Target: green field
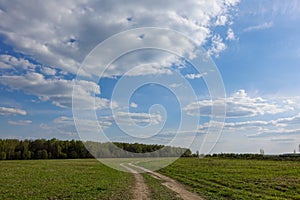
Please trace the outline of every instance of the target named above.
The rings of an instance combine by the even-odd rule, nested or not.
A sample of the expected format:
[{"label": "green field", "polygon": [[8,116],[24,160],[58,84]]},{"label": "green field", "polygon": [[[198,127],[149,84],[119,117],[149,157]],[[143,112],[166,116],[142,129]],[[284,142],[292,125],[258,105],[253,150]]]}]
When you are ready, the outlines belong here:
[{"label": "green field", "polygon": [[[210,158],[196,159],[198,158],[181,158],[171,165],[159,171],[159,172],[177,180],[188,186],[191,190],[200,194],[208,199],[300,199],[300,162],[296,161],[277,161],[255,160],[230,159]],[[147,166],[147,162],[142,165]]]},{"label": "green field", "polygon": [[134,179],[131,174],[114,170],[102,164],[94,159],[77,159],[73,160],[39,160],[17,161],[0,161],[0,200],[13,199],[94,199],[131,199],[130,188],[134,183]]},{"label": "green field", "polygon": [[[131,199],[132,195],[131,190],[134,185],[134,178],[131,174],[115,170],[108,167],[93,159],[76,159],[72,160],[46,160],[0,161],[0,199],[76,199]],[[294,161],[248,160],[238,159],[202,158],[204,159],[192,158],[182,158],[165,168],[158,171],[186,185],[188,189],[195,192],[208,199],[300,199],[300,162]],[[145,180],[151,192],[151,199],[178,199],[177,195],[161,185],[161,181],[153,178],[150,175],[144,174]],[[123,159],[119,160],[109,160],[117,165],[121,162],[137,162],[139,165],[150,168],[154,168],[164,160],[158,159],[139,159]],[[170,162],[166,158],[165,163]]]},{"label": "green field", "polygon": [[[134,178],[131,174],[113,169],[106,166],[95,159],[69,159],[65,160],[30,160],[0,161],[0,200],[13,199],[45,199],[49,200],[68,199],[91,199],[128,200],[132,198],[132,191],[134,184]],[[160,181],[153,178],[149,175],[143,174],[145,181],[149,188],[151,195],[151,199],[155,200],[172,199],[179,199],[176,194],[165,187],[161,185]],[[148,161],[153,159],[102,159],[102,161],[114,167],[124,170],[119,164],[125,162],[136,162],[137,160]]]},{"label": "green field", "polygon": [[143,177],[145,178],[145,181],[149,188],[151,192],[151,199],[154,200],[181,200],[181,198],[174,192],[168,189],[167,187],[163,186],[162,185],[162,181],[154,178],[146,173],[143,173]]}]

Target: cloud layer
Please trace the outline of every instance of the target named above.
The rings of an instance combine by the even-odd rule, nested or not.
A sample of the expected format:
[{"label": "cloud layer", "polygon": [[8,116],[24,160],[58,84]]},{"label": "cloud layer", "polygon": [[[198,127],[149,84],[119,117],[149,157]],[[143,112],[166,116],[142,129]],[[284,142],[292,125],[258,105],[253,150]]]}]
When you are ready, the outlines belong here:
[{"label": "cloud layer", "polygon": [[0,107],[0,115],[25,115],[28,113],[24,110],[15,108],[7,107]]},{"label": "cloud layer", "polygon": [[226,108],[226,115],[228,118],[249,117],[253,117],[261,115],[272,114],[276,114],[285,112],[290,111],[294,109],[293,107],[283,102],[284,101],[278,102],[272,102],[272,100],[265,99],[261,97],[251,97],[247,94],[245,90],[240,90],[224,100],[215,100],[217,101],[204,100],[192,103],[188,105],[183,109],[188,115],[195,116],[200,116],[198,115],[206,116],[210,116],[212,113],[211,109],[213,104],[217,107],[225,102]]},{"label": "cloud layer", "polygon": [[108,1],[104,0],[96,2],[92,1],[72,1],[68,0],[63,2],[59,1],[44,2],[26,1],[12,1],[0,3],[1,10],[0,15],[1,20],[0,25],[0,34],[4,37],[7,44],[14,46],[15,50],[24,54],[31,56],[37,61],[46,65],[61,69],[68,72],[75,73],[86,54],[100,42],[112,35],[127,29],[139,27],[161,27],[174,29],[187,34],[200,44],[204,43],[210,38],[212,38],[213,44],[213,52],[217,52],[223,49],[219,36],[214,36],[210,29],[215,26],[224,26],[231,22],[230,9],[240,1],[236,0],[220,0],[204,1],[190,0],[182,2],[168,0],[163,2],[159,1],[153,1],[149,2],[141,1],[127,1],[122,3],[113,1]]}]

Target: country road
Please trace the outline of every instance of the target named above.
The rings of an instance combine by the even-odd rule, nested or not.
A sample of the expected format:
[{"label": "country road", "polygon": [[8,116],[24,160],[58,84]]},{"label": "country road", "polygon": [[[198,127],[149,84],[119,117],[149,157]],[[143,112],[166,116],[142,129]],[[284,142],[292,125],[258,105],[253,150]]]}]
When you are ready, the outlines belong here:
[{"label": "country road", "polygon": [[127,166],[123,163],[119,164],[127,170],[134,175],[135,179],[135,184],[134,188],[132,192],[133,192],[133,200],[150,200],[150,191],[143,177],[139,172],[128,166]]},{"label": "country road", "polygon": [[133,192],[133,198],[136,199],[142,200],[146,200],[150,199],[150,192],[148,187],[143,177],[139,172],[143,172],[147,173],[153,177],[162,181],[162,185],[166,186],[166,187],[175,192],[184,200],[204,200],[202,197],[185,189],[184,185],[181,184],[173,179],[158,173],[136,165],[129,163],[128,162],[126,166],[125,163],[120,164],[120,165],[130,172],[134,174],[136,182],[135,183],[135,188]]}]

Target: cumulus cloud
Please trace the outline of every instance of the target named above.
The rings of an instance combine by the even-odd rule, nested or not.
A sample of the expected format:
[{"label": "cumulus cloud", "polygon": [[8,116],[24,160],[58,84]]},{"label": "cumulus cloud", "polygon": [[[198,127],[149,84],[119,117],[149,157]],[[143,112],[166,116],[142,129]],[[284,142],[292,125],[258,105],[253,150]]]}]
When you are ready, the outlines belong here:
[{"label": "cumulus cloud", "polygon": [[273,102],[270,100],[264,99],[261,97],[249,97],[245,90],[240,90],[228,97],[229,98],[214,101],[208,100],[204,100],[192,103],[186,106],[183,110],[189,115],[194,116],[201,115],[205,116],[206,115],[211,115],[212,104],[216,106],[216,108],[220,105],[226,104],[226,117],[230,118],[245,117],[252,117],[260,115],[271,114],[276,114],[285,112],[293,110],[293,107],[282,102],[280,103]]},{"label": "cumulus cloud", "polygon": [[34,72],[30,72],[23,75],[5,75],[0,77],[0,83],[1,83],[10,87],[17,90],[23,90],[25,93],[38,96],[41,100],[46,101],[50,101],[55,105],[59,107],[68,108],[72,107],[72,103],[73,87],[75,83],[76,89],[74,94],[73,99],[77,103],[78,107],[82,109],[89,108],[94,105],[94,99],[95,101],[95,109],[99,109],[105,107],[109,107],[108,100],[97,97],[94,98],[91,93],[95,93],[96,95],[100,95],[100,86],[94,83],[95,82],[81,81],[76,82],[73,80],[68,80],[56,78],[51,78],[47,79],[42,74]]},{"label": "cumulus cloud", "polygon": [[232,29],[230,27],[227,31],[227,35],[226,40],[236,40],[235,34],[234,33]]},{"label": "cumulus cloud", "polygon": [[43,67],[41,70],[43,74],[48,75],[54,76],[56,74],[56,70],[52,68],[48,67]]},{"label": "cumulus cloud", "polygon": [[[170,28],[188,35],[199,45],[209,42],[212,37],[212,48],[211,53],[218,53],[225,49],[222,38],[211,31],[212,27],[229,25],[232,8],[238,4],[239,0],[220,0],[204,1],[190,0],[183,2],[176,2],[169,0],[163,2],[159,1],[150,2],[140,1],[128,1],[124,3],[103,0],[99,2],[89,1],[55,1],[44,3],[30,1],[26,2],[20,1],[15,2],[9,1],[0,3],[1,10],[0,15],[0,34],[3,38],[3,42],[25,57],[19,57],[4,54],[0,56],[0,68],[20,70],[13,75],[4,72],[0,78],[0,83],[14,89],[23,91],[27,94],[38,96],[42,101],[49,101],[60,107],[71,107],[73,80],[69,80],[69,76],[63,76],[69,74],[76,74],[80,64],[88,53],[98,44],[114,34],[137,27],[155,27]],[[169,53],[145,51],[125,56],[119,59],[109,68],[105,71],[104,76],[112,77],[124,74],[131,76],[138,76],[148,74],[171,74],[173,65],[179,62],[178,57]],[[119,49],[133,43],[142,43],[146,45],[161,44],[167,49],[177,48],[180,55],[193,51],[194,46],[186,40],[172,38],[172,34],[161,35],[142,32],[122,39],[113,45],[112,50]],[[99,98],[100,88],[96,83],[80,80],[76,86],[75,101],[84,107],[92,105],[96,98],[96,109],[107,106],[108,100]],[[104,69],[97,56],[95,62],[89,63],[94,67],[86,75],[94,74],[96,68]],[[96,97],[91,96],[92,91],[86,88],[94,88]],[[127,72],[133,66],[139,66],[134,70]],[[107,47],[107,54],[111,53]],[[219,20],[219,23],[213,23]]]},{"label": "cumulus cloud", "polygon": [[218,26],[219,25],[224,26],[226,24],[227,20],[227,16],[221,15],[222,16],[218,16],[215,24]]},{"label": "cumulus cloud", "polygon": [[0,107],[0,115],[25,115],[28,113],[24,110],[15,108],[7,107]]},{"label": "cumulus cloud", "polygon": [[[230,21],[230,14],[231,8],[239,2],[238,0],[220,0],[204,1],[190,0],[182,2],[168,0],[163,2],[159,1],[150,2],[140,1],[127,1],[124,3],[104,0],[99,2],[89,1],[72,1],[68,0],[63,2],[59,1],[44,2],[22,1],[10,1],[0,3],[2,12],[0,12],[1,21],[0,24],[0,33],[5,39],[4,41],[9,45],[13,45],[16,51],[29,55],[34,55],[34,59],[43,64],[64,70],[75,74],[81,62],[88,52],[100,42],[112,35],[124,30],[137,27],[164,27],[173,29],[185,33],[195,40],[199,45],[205,43],[213,34],[210,27],[217,26],[226,26]],[[225,48],[220,42],[215,43],[221,39],[213,37],[214,49],[212,53],[219,52]]]},{"label": "cumulus cloud", "polygon": [[211,39],[211,43],[212,43],[211,47],[208,52],[211,55],[215,55],[217,57],[219,56],[220,52],[224,51],[226,48],[226,46],[224,42],[223,41],[222,37],[219,35],[214,35]]},{"label": "cumulus cloud", "polygon": [[0,54],[0,69],[15,69],[13,70],[19,69],[28,70],[32,70],[37,66],[33,64],[28,60],[24,58],[18,58],[14,56],[6,54],[2,54],[1,56]]}]

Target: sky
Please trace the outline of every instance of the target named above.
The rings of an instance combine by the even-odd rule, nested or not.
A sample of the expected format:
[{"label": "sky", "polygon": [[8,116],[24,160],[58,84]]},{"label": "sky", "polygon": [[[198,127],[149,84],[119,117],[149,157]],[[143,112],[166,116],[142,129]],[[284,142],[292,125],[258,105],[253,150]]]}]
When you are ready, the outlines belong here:
[{"label": "sky", "polygon": [[[151,143],[189,147],[194,151],[203,149],[204,153],[210,152],[259,153],[262,148],[266,154],[291,153],[300,150],[300,36],[300,2],[296,0],[279,1],[251,0],[233,0],[141,1],[60,1],[38,2],[34,1],[0,0],[0,138],[34,139],[41,138],[73,139]],[[198,60],[203,64],[196,66],[193,62]]]}]

